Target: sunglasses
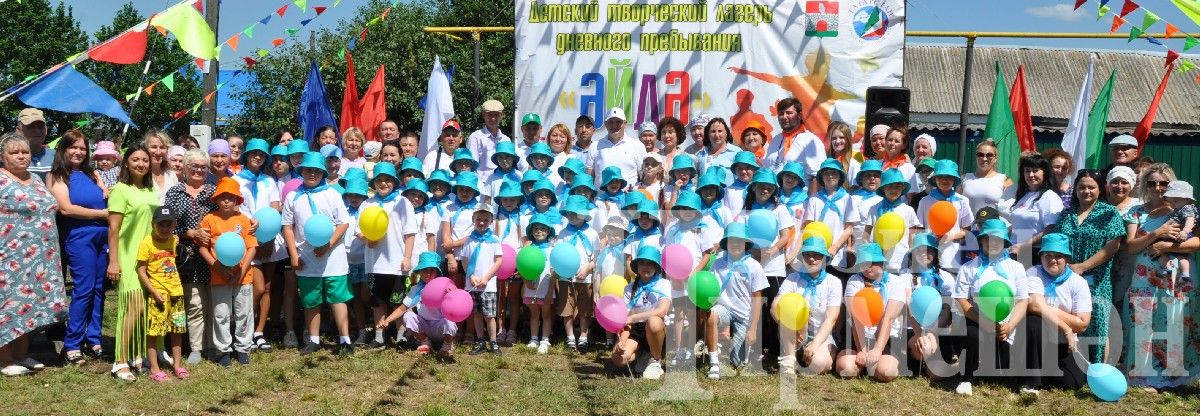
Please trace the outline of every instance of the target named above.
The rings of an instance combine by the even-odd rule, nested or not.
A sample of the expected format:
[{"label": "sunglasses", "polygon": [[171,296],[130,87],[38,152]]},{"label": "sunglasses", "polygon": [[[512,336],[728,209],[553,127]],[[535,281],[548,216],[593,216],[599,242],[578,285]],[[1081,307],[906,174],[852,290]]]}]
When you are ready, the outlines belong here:
[{"label": "sunglasses", "polygon": [[1146,183],[1148,187],[1155,188],[1162,187],[1166,187],[1169,185],[1169,181],[1147,181]]},{"label": "sunglasses", "polygon": [[979,152],[975,154],[977,158],[987,159],[991,159],[997,157],[996,153],[989,153]]}]

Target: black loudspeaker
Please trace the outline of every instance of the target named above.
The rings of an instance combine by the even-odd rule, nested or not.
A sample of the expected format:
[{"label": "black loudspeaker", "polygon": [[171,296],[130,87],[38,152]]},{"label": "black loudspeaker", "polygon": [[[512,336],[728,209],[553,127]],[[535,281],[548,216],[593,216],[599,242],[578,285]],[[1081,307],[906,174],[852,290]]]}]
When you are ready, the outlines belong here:
[{"label": "black loudspeaker", "polygon": [[866,128],[869,129],[879,123],[893,127],[907,126],[909,122],[909,113],[910,93],[909,89],[901,87],[882,87],[877,86],[868,88],[866,98]]}]

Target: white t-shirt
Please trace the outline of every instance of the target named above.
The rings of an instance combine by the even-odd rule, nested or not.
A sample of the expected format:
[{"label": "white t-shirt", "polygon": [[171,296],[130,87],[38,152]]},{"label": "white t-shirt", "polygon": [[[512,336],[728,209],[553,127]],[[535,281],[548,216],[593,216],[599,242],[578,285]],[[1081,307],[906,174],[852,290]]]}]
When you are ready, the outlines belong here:
[{"label": "white t-shirt", "polygon": [[856,209],[857,215],[854,219],[855,224],[852,228],[853,245],[856,246],[860,244],[871,240],[872,236],[866,234],[865,230],[867,225],[867,220],[870,213],[870,208],[877,204],[883,198],[872,192],[863,192],[855,191],[850,194],[852,204]]},{"label": "white t-shirt", "polygon": [[339,177],[343,177],[349,169],[354,168],[358,168],[366,170],[365,167],[367,160],[365,157],[359,157],[356,159],[352,160],[342,156],[339,167]]},{"label": "white t-shirt", "polygon": [[684,228],[679,221],[669,227],[660,241],[662,249],[671,244],[680,244],[687,248],[693,257],[693,265],[698,264],[705,251],[711,250],[720,240],[724,231],[709,219],[702,217],[699,222],[693,222],[691,228]]},{"label": "white t-shirt", "polygon": [[[887,259],[886,269],[893,273],[899,273],[904,267],[905,261],[910,251],[910,228],[923,227],[913,208],[902,202],[891,211],[898,214],[904,222],[904,229],[900,241],[890,250],[884,252]],[[884,202],[882,198],[873,205],[866,209],[866,213],[859,212],[865,219],[865,224],[873,227],[881,215],[880,203]],[[864,236],[871,241],[874,241],[874,232],[869,236]]]},{"label": "white t-shirt", "polygon": [[630,315],[653,310],[661,300],[670,300],[671,286],[670,281],[660,275],[650,282],[643,284],[639,277],[636,281],[627,285],[625,289],[625,293],[624,297],[626,305],[630,307]]},{"label": "white t-shirt", "polygon": [[[911,287],[911,276],[907,274],[887,273],[887,284],[882,287],[876,288],[884,298],[884,307],[886,310],[887,302],[896,301],[906,305]],[[855,273],[847,282],[844,295],[847,302],[853,302],[854,296],[866,286],[865,279],[862,273]],[[893,320],[889,337],[895,337],[899,336],[905,320],[902,313]],[[864,327],[864,337],[870,340],[876,339],[877,331],[877,327]]]},{"label": "white t-shirt", "polygon": [[441,146],[437,146],[429,153],[425,157],[423,161],[423,172],[426,178],[435,170],[441,169],[449,172],[454,158],[453,154],[445,154],[442,150]]},{"label": "white t-shirt", "polygon": [[[786,245],[772,257],[763,259],[762,267],[767,276],[777,276],[781,277],[787,274],[785,261]],[[795,227],[795,222],[792,214],[788,208],[781,204],[776,204],[771,210],[772,216],[776,218],[778,222],[778,229],[780,232]],[[740,218],[735,221],[742,222],[746,222],[752,212],[748,211],[743,211]],[[768,244],[773,245],[777,243],[780,237],[776,234]]]},{"label": "white t-shirt", "polygon": [[[954,299],[968,299],[973,307],[978,307],[977,299],[980,289],[987,283],[997,280],[1004,282],[1013,291],[1015,301],[1028,299],[1027,278],[1025,267],[1015,260],[1011,259],[1005,259],[982,273],[979,278],[975,277],[976,273],[982,266],[983,256],[979,256],[961,267],[958,272],[955,285],[950,296]],[[1007,279],[996,273],[996,268],[1002,269],[1007,275]],[[1016,331],[1005,341],[1012,343]],[[1001,322],[1006,323],[1011,319],[1011,315]]]},{"label": "white t-shirt", "polygon": [[[962,228],[968,226],[973,223],[975,218],[968,201],[963,195],[955,193],[951,198],[957,200],[949,201],[955,208],[958,216],[958,218],[950,232],[956,232]],[[939,241],[939,257],[944,268],[952,270],[956,269],[960,266],[959,254],[963,244],[957,241],[943,244]],[[939,200],[931,195],[926,195],[919,203],[916,213],[919,218],[928,218],[931,207]]]},{"label": "white t-shirt", "polygon": [[527,285],[523,285],[523,297],[538,299],[553,299],[550,295],[550,290],[556,284],[552,275],[552,269],[549,264],[549,257],[554,245],[552,242],[543,249],[547,258],[546,264],[532,288]]},{"label": "white t-shirt", "polygon": [[426,283],[422,281],[418,281],[408,292],[402,302],[403,305],[416,313],[420,317],[428,321],[439,321],[445,318],[438,308],[429,308],[419,301],[418,295],[423,293]]},{"label": "white t-shirt", "polygon": [[646,154],[645,147],[634,137],[625,136],[618,143],[613,143],[610,138],[606,135],[597,140],[595,156],[593,162],[592,168],[597,188],[601,187],[602,175],[598,174],[606,167],[615,166],[621,170],[622,177],[628,183],[627,187],[632,186],[637,183],[637,175],[640,171]]},{"label": "white t-shirt", "polygon": [[598,249],[596,260],[596,266],[593,275],[593,282],[611,275],[625,276],[625,266],[624,241]]},{"label": "white t-shirt", "polygon": [[[941,279],[941,284],[933,286],[942,296],[950,296],[956,283],[956,276],[943,269],[938,269],[936,272]],[[920,287],[926,286],[921,277],[919,272],[915,272],[911,267],[905,269],[904,273],[912,276],[914,282],[912,286],[914,290]]]},{"label": "white t-shirt", "polygon": [[[358,214],[349,215],[349,225],[343,237],[344,244],[347,250],[347,260],[349,264],[356,265],[364,265],[366,256],[366,243],[365,239],[358,236],[360,229],[358,222]],[[365,208],[365,201],[360,209]]]},{"label": "white t-shirt", "polygon": [[[831,229],[831,238],[835,241],[839,239],[847,223],[855,224],[859,215],[856,207],[852,202],[852,197],[848,194],[833,203],[828,210],[824,209],[827,204],[818,196],[810,197],[806,202],[804,213],[804,219],[806,223],[812,221],[822,221]],[[832,253],[831,265],[842,266],[844,262],[844,255],[846,248],[851,244],[846,244],[842,250]],[[819,193],[826,192],[820,189]],[[823,216],[821,211],[825,211]]]},{"label": "white t-shirt", "polygon": [[972,215],[980,209],[987,206],[998,207],[1005,192],[1004,186],[1007,176],[1001,173],[997,173],[989,177],[977,177],[974,172],[969,172],[963,175],[962,182],[962,193],[967,198]]},{"label": "white t-shirt", "polygon": [[[429,207],[422,213],[418,213],[414,212],[412,215],[414,226],[411,233],[414,234],[414,240],[413,247],[410,259],[410,267],[416,267],[420,254],[428,251],[432,251],[436,248],[437,240],[437,236],[441,230],[441,219],[434,207]],[[435,248],[428,245],[430,235],[434,237]],[[410,234],[409,230],[405,230],[404,234]]]},{"label": "white t-shirt", "polygon": [[468,291],[475,292],[495,293],[497,291],[496,276],[490,276],[485,288],[481,290],[471,285],[469,280],[473,277],[482,275],[488,271],[494,263],[500,261],[502,254],[500,243],[494,237],[487,241],[469,239],[462,249],[463,254],[462,261],[464,272],[471,272],[466,274],[465,285]]},{"label": "white t-shirt", "polygon": [[[239,208],[240,212],[250,218],[254,218],[255,213],[262,208],[270,208],[271,204],[281,202],[280,196],[281,190],[274,179],[264,173],[261,179],[254,182],[238,175],[233,176],[239,187],[243,202]],[[268,262],[280,261],[287,258],[286,244],[281,233],[274,240],[272,256],[268,257]],[[257,257],[251,261],[253,265],[258,265],[262,262]]]},{"label": "white t-shirt", "polygon": [[625,245],[623,253],[631,258],[636,257],[637,253],[642,246],[649,246],[661,249],[667,245],[663,243],[663,236],[661,232],[649,235],[641,236],[635,234],[640,227],[639,227],[627,237],[628,244]]},{"label": "white t-shirt", "polygon": [[794,161],[800,162],[804,165],[803,179],[805,184],[816,174],[822,162],[826,159],[826,155],[823,143],[816,135],[808,131],[803,131],[790,138],[791,142],[786,155],[783,151],[785,136],[781,133],[772,138],[767,145],[767,149],[762,162],[764,167],[768,168],[777,173],[782,170],[786,163]]},{"label": "white t-shirt", "polygon": [[506,179],[510,179],[519,184],[521,182],[520,177],[517,173],[514,166],[514,168],[510,175],[502,173],[498,170],[493,170],[490,175],[485,177],[486,178],[481,185],[481,190],[482,195],[486,196],[488,201],[494,201],[494,196],[500,192],[500,188]]},{"label": "white t-shirt", "polygon": [[734,218],[738,218],[744,209],[746,194],[746,190],[749,184],[742,184],[735,181],[726,188],[723,196],[722,205],[726,207]]},{"label": "white t-shirt", "polygon": [[495,234],[499,237],[502,244],[507,244],[515,250],[518,250],[522,245],[522,237],[524,237],[525,229],[522,223],[521,214],[522,209],[518,208],[516,213],[508,214],[496,212],[493,229]]},{"label": "white t-shirt", "polygon": [[[380,206],[388,215],[388,228],[383,238],[372,247],[366,246],[366,273],[401,275],[407,273],[401,269],[405,253],[404,241],[406,236],[415,234],[417,228],[413,209],[409,201],[399,195],[389,202],[381,202],[377,194],[364,202],[360,210],[364,210],[371,206]],[[419,255],[414,247],[412,255]],[[410,267],[416,266],[414,262]]]},{"label": "white t-shirt", "polygon": [[717,277],[721,284],[718,304],[724,306],[734,318],[746,321],[750,319],[752,293],[760,291],[769,287],[769,283],[760,264],[747,254],[740,262],[736,262],[729,258],[728,252],[724,252],[713,264],[711,270]]},{"label": "white t-shirt", "polygon": [[816,286],[813,294],[805,293],[811,283],[799,272],[793,272],[781,284],[776,299],[787,293],[798,293],[804,296],[809,308],[809,319],[805,329],[807,335],[810,339],[815,335],[826,318],[827,309],[831,307],[841,307],[843,298],[842,282],[835,276],[826,273]]},{"label": "white t-shirt", "polygon": [[1029,240],[1033,235],[1043,231],[1049,226],[1055,224],[1064,206],[1060,195],[1052,191],[1028,192],[1017,200],[1011,207],[1009,213],[1013,241],[1022,242]]},{"label": "white t-shirt", "polygon": [[334,242],[324,257],[317,257],[312,246],[307,243],[304,226],[308,219],[317,214],[326,215],[335,226],[350,223],[349,213],[342,201],[341,195],[332,187],[313,193],[302,193],[298,190],[291,193],[283,203],[282,226],[293,225],[296,246],[303,263],[301,269],[295,271],[297,276],[312,277],[322,277],[343,276],[348,274],[347,254],[345,245]]},{"label": "white t-shirt", "polygon": [[1054,291],[1055,296],[1047,296],[1045,291],[1053,280],[1049,275],[1043,275],[1040,265],[1027,269],[1026,273],[1027,277],[1026,286],[1031,295],[1043,295],[1048,305],[1073,314],[1092,313],[1093,305],[1091,291],[1085,279],[1081,276],[1072,271],[1068,271],[1070,274],[1065,281],[1057,285]]},{"label": "white t-shirt", "polygon": [[[581,231],[574,231],[568,226],[557,238],[556,246],[560,244],[566,244],[574,246],[580,259],[581,268],[588,262],[595,260],[597,254],[600,248],[599,237],[592,228],[585,225]],[[592,277],[589,273],[583,281],[575,279],[575,276],[559,276],[560,279],[572,281],[578,283],[592,283]]]},{"label": "white t-shirt", "polygon": [[[445,215],[441,216],[441,220],[443,224],[450,224],[451,230],[451,236],[454,240],[458,240],[470,234],[474,228],[472,217],[477,205],[468,207],[455,198],[451,204],[445,209]],[[459,257],[465,256],[464,247],[461,246],[452,253]],[[440,242],[439,245],[444,242]]]}]

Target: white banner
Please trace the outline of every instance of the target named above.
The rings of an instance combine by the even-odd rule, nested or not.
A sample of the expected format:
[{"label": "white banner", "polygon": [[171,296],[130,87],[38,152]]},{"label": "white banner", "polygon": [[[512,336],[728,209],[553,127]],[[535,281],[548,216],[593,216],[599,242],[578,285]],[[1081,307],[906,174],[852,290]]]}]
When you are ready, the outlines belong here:
[{"label": "white banner", "polygon": [[735,139],[746,124],[755,119],[767,126],[769,137],[779,132],[773,107],[778,100],[792,95],[803,103],[807,128],[822,137],[830,120],[844,120],[861,133],[867,87],[902,85],[904,34],[904,4],[902,0],[877,0],[827,1],[805,0],[690,2],[671,1],[643,2],[605,0],[552,2],[516,0],[516,121],[527,112],[541,115],[545,127],[561,122],[573,129],[575,119],[582,114],[591,115],[599,126],[609,107],[624,107],[630,128],[671,115],[685,122],[702,112],[731,120]]}]

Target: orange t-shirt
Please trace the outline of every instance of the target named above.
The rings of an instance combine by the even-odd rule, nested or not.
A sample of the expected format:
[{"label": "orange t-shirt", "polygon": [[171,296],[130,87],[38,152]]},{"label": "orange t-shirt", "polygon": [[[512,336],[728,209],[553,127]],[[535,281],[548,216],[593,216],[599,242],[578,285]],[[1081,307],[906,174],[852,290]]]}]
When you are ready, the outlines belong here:
[{"label": "orange t-shirt", "polygon": [[[214,245],[218,237],[227,232],[232,232],[242,236],[247,248],[257,247],[257,239],[250,233],[251,219],[247,216],[239,212],[226,219],[214,212],[204,216],[200,223],[200,229],[207,230]],[[224,276],[213,270],[211,274],[211,285],[222,285],[230,283]],[[248,270],[241,280],[240,284],[250,284],[252,280],[252,273]],[[209,252],[215,256],[214,252]],[[213,246],[208,248],[212,250]]]}]

